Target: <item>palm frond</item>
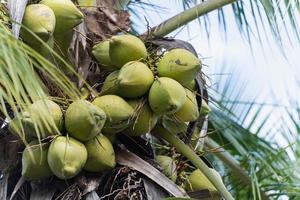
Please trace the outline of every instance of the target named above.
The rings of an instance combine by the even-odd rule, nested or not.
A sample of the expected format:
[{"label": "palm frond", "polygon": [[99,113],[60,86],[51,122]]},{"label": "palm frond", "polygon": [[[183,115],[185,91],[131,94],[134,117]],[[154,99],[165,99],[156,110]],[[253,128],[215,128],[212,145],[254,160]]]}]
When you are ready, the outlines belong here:
[{"label": "palm frond", "polygon": [[252,191],[253,196],[259,195],[258,188],[268,193],[276,194],[279,196],[284,194],[290,197],[300,197],[295,194],[290,194],[290,190],[299,192],[299,188],[296,186],[300,179],[296,179],[290,175],[292,175],[291,167],[292,161],[288,155],[285,148],[280,147],[278,144],[267,141],[251,132],[246,128],[243,127],[229,117],[228,115],[214,109],[211,115],[211,124],[215,133],[210,136],[218,141],[231,155],[241,163],[240,166],[246,170],[251,178],[252,184],[253,184],[252,188],[247,187],[241,188],[238,182],[240,182],[239,177],[235,177],[234,173],[229,172],[230,180],[228,184],[236,183],[237,188],[233,184],[232,189],[237,197],[246,197],[244,195],[248,190]]},{"label": "palm frond", "polygon": [[[8,107],[15,113],[24,112],[32,102],[41,99],[45,99],[49,98],[49,90],[48,92],[49,85],[45,84],[40,75],[43,74],[52,83],[51,87],[63,92],[65,96],[71,99],[75,99],[79,97],[79,92],[69,78],[64,74],[62,70],[57,67],[38,53],[18,39],[16,39],[4,24],[0,22],[0,52],[1,50],[0,59],[0,97],[1,107],[0,105],[1,112],[4,116],[10,118]],[[45,108],[44,120],[51,124],[51,120]],[[70,69],[72,67],[67,65]]]},{"label": "palm frond", "polygon": [[[287,196],[291,199],[295,199],[299,198],[299,175],[294,175],[299,173],[295,167],[299,157],[299,138],[297,134],[299,135],[300,114],[297,105],[293,106],[280,105],[275,102],[269,103],[263,103],[257,102],[257,96],[249,97],[245,93],[247,85],[238,77],[232,75],[228,76],[219,76],[213,81],[217,83],[209,86],[210,105],[214,108],[210,116],[210,121],[209,136],[223,148],[225,152],[215,153],[208,153],[209,156],[217,157],[222,161],[214,161],[224,173],[225,182],[232,188],[232,192],[237,199],[243,199],[248,197],[250,199],[264,199],[259,191],[264,191],[268,197],[278,199]],[[237,170],[228,163],[228,155],[238,164],[239,168],[246,171],[251,183],[247,185],[242,184],[240,174],[236,174]],[[280,118],[273,118],[273,109],[280,109],[281,113]],[[226,67],[221,69],[224,72],[228,70]],[[222,154],[227,155],[227,157],[222,157]]]}]

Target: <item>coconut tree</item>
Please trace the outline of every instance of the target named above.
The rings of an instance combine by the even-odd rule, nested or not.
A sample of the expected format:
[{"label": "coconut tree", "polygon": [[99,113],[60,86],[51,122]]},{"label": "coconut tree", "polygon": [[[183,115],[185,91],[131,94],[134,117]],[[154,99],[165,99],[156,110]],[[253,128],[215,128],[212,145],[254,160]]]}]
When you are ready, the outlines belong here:
[{"label": "coconut tree", "polygon": [[[22,143],[14,138],[9,132],[6,125],[17,113],[26,111],[32,102],[50,97],[65,107],[69,106],[69,101],[84,98],[97,96],[97,82],[102,81],[106,75],[105,71],[98,70],[97,65],[91,57],[91,49],[94,44],[118,33],[131,31],[129,13],[122,10],[128,7],[132,9],[137,5],[154,6],[140,1],[121,0],[115,1],[87,1],[79,0],[75,2],[84,14],[84,22],[75,28],[71,37],[72,41],[67,47],[67,52],[53,50],[37,35],[31,32],[34,38],[45,46],[47,50],[51,52],[52,58],[45,58],[41,52],[33,49],[19,39],[19,35],[25,7],[28,2],[24,1],[12,0],[1,4],[1,21],[0,25],[1,53],[1,114],[3,125],[1,147],[1,163],[2,177],[0,195],[4,200],[8,197],[25,199],[29,198],[50,199],[55,195],[59,198],[78,199],[87,194],[86,198],[99,199],[97,193],[103,176],[81,177],[73,181],[68,188],[61,182],[56,183],[64,189],[60,190],[49,187],[51,182],[25,184],[24,179],[12,180],[12,176],[19,177],[18,170],[10,170],[20,168],[17,151],[22,147]],[[260,199],[271,199],[285,195],[296,199],[299,192],[297,185],[297,177],[292,176],[289,167],[292,161],[284,149],[280,149],[276,144],[270,145],[267,141],[253,133],[250,126],[243,128],[244,124],[237,120],[239,116],[234,115],[222,98],[216,99],[212,96],[206,96],[204,80],[199,80],[201,88],[199,96],[214,103],[215,107],[212,112],[208,121],[206,117],[196,125],[201,126],[203,132],[214,133],[204,141],[204,146],[201,150],[201,157],[174,135],[164,132],[155,135],[168,142],[183,157],[184,161],[200,169],[217,190],[220,195],[227,199],[239,198]],[[165,45],[178,45],[179,41],[170,41],[161,39],[165,36],[193,20],[198,19],[210,12],[216,10],[222,15],[222,7],[231,4],[241,31],[249,35],[249,29],[243,1],[229,0],[209,0],[207,1],[182,1],[183,6],[186,10],[182,12],[141,34],[146,42],[156,45],[161,42]],[[299,1],[290,1],[276,2],[269,0],[250,1],[253,16],[257,20],[262,20],[261,15],[265,12],[271,31],[281,46],[281,34],[278,24],[282,22],[284,10],[288,14],[291,26],[298,37],[298,30],[296,18],[297,11],[293,10],[294,6],[299,8]],[[135,155],[120,151],[117,160],[120,165],[126,165],[142,173],[149,170],[150,166]],[[167,187],[167,191],[174,196],[181,197],[182,193],[160,175],[149,173],[147,178],[159,177],[160,181],[156,180],[158,185]],[[209,169],[204,157],[210,160],[216,160],[219,169],[225,171],[224,184]],[[41,108],[39,114],[46,126],[53,126],[53,120],[48,114],[46,108]],[[123,138],[123,143],[138,144],[131,138]],[[41,122],[33,121],[38,130],[42,127]],[[119,170],[111,181],[117,181]],[[145,198],[142,193],[137,192],[141,199]],[[186,142],[190,140],[190,136],[182,139]],[[147,149],[147,145],[141,144],[142,148]],[[67,40],[67,34],[61,37]],[[227,91],[222,91],[225,97]],[[108,195],[102,198],[112,198]],[[251,109],[251,102],[249,107],[244,109]],[[200,136],[200,143],[204,140]],[[263,9],[258,6],[263,4]],[[289,26],[284,22],[284,27]],[[261,110],[257,110],[257,116]],[[203,191],[199,195],[203,197]],[[184,43],[180,46],[189,44]]]}]

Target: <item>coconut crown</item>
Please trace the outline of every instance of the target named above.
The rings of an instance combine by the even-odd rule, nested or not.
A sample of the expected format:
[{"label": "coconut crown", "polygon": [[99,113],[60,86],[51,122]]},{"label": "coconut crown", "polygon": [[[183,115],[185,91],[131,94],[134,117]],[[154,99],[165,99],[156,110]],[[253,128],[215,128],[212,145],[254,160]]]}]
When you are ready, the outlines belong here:
[{"label": "coconut crown", "polygon": [[103,129],[103,133],[116,133],[120,132],[125,129],[129,126],[130,120],[133,114],[134,110],[124,99],[118,96],[114,95],[103,95],[105,96],[101,96],[94,99],[93,104],[99,107],[106,113],[107,119]]},{"label": "coconut crown", "polygon": [[124,35],[117,35],[110,38],[110,43],[109,52],[110,58],[113,64],[120,68],[128,62],[132,61],[136,61],[141,59],[145,59],[147,56],[147,50],[143,42],[137,37],[132,35],[126,34]]},{"label": "coconut crown", "polygon": [[182,85],[173,79],[166,77],[161,77],[156,80],[155,80],[150,89],[148,98],[149,104],[151,108],[155,113],[160,114],[172,114],[179,110],[182,107],[186,100],[186,94],[185,90]]},{"label": "coconut crown", "polygon": [[77,100],[72,103],[68,108],[65,115],[65,125],[66,129],[71,136],[81,141],[87,141],[91,139],[100,133],[105,123],[106,119],[106,115],[104,111],[100,108],[85,100]]},{"label": "coconut crown", "polygon": [[37,180],[49,177],[53,174],[49,166],[47,161],[47,157],[49,145],[47,144],[39,144],[38,141],[34,141],[29,144],[24,150],[22,156],[22,176],[27,180]]},{"label": "coconut crown", "polygon": [[107,170],[109,170],[115,167],[116,163],[115,157],[115,153],[112,145],[109,139],[102,134],[100,134],[93,138],[93,139],[86,142],[85,141],[85,146],[87,150],[88,154],[88,158],[84,168],[86,171],[95,172],[99,172]]},{"label": "coconut crown", "polygon": [[47,158],[49,166],[54,175],[61,179],[69,179],[75,176],[81,171],[85,164],[87,159],[87,151],[84,145],[80,142],[72,138],[73,137],[57,136],[51,143],[49,149]]},{"label": "coconut crown", "polygon": [[[25,10],[22,23],[23,25],[24,26],[41,38],[43,41],[47,42],[53,33],[55,29],[56,20],[55,17],[54,13],[51,8],[45,5],[39,4],[31,4],[26,7]],[[20,33],[23,40],[29,44],[36,48],[42,44],[28,31],[24,28],[21,28],[21,32]]]},{"label": "coconut crown", "polygon": [[172,78],[176,80],[180,83],[184,85],[184,84],[188,84],[194,79],[201,68],[201,63],[199,59],[193,54],[187,50],[178,48],[179,49],[173,49],[166,53],[161,59],[157,65],[157,67],[158,75],[162,77],[168,77]]},{"label": "coconut crown", "polygon": [[43,0],[39,3],[46,5],[52,9],[55,15],[56,19],[56,21],[55,34],[64,32],[70,30],[81,23],[83,19],[83,15],[81,12],[74,4],[71,0]]},{"label": "coconut crown", "polygon": [[143,95],[148,91],[152,84],[154,80],[154,76],[152,72],[148,67],[148,66],[141,62],[136,61],[132,61],[127,63],[120,69],[117,80],[118,88],[118,94],[123,97],[131,98],[135,98],[139,97]]}]

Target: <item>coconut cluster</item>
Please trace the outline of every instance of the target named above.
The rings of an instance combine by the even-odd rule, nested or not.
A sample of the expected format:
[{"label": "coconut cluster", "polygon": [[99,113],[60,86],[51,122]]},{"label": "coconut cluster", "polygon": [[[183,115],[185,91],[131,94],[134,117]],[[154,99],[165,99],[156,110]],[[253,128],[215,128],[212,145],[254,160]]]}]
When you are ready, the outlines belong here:
[{"label": "coconut cluster", "polygon": [[58,104],[50,100],[37,100],[28,109],[14,118],[9,125],[10,131],[20,137],[25,143],[29,143],[23,152],[22,157],[22,175],[28,180],[37,180],[49,177],[53,175],[61,179],[71,179],[83,170],[90,172],[100,172],[114,168],[116,164],[114,150],[111,141],[101,133],[107,118],[105,111],[86,100],[76,100],[70,104],[64,113]]},{"label": "coconut cluster", "polygon": [[[112,37],[95,45],[92,50],[94,57],[98,62],[100,67],[110,71],[103,84],[98,96],[91,101],[83,100],[75,100],[64,110],[56,103],[50,100],[40,100],[33,103],[29,109],[16,116],[10,124],[10,130],[16,134],[23,140],[29,143],[23,153],[23,176],[30,180],[40,179],[54,175],[61,179],[68,179],[72,178],[82,171],[97,172],[112,169],[116,164],[114,150],[112,144],[118,134],[126,134],[132,136],[139,136],[154,131],[158,134],[162,131],[168,131],[176,134],[186,132],[189,123],[198,119],[201,114],[208,112],[207,108],[198,108],[195,87],[195,79],[201,67],[201,61],[186,49],[172,49],[161,55],[149,56],[144,42],[136,36],[125,34]],[[175,181],[174,171],[177,167],[171,158],[162,156],[157,158],[167,176]],[[46,4],[52,9],[58,9],[54,1],[44,0],[40,3]],[[52,138],[50,143],[43,145],[39,142],[48,137]],[[54,31],[60,32],[63,27],[57,26]],[[39,169],[34,172],[29,169],[33,166]],[[53,123],[46,123],[48,116]],[[62,13],[54,15],[62,17]],[[42,113],[44,107],[48,108]],[[158,60],[154,63],[149,61]],[[41,170],[45,173],[39,172]]]},{"label": "coconut cluster", "polygon": [[[100,93],[101,96],[96,98],[92,103],[103,109],[108,115],[108,119],[104,127],[103,132],[112,134],[121,132],[133,136],[139,136],[150,132],[154,127],[159,125],[173,133],[185,132],[189,123],[198,119],[200,115],[200,112],[196,98],[196,86],[195,79],[201,67],[201,61],[194,54],[187,50],[179,48],[170,50],[161,55],[156,52],[148,53],[144,42],[136,36],[125,34],[114,36],[98,43],[93,46],[92,53],[94,57],[100,65],[101,69],[110,71],[102,85]],[[158,60],[154,63],[150,61]]]}]

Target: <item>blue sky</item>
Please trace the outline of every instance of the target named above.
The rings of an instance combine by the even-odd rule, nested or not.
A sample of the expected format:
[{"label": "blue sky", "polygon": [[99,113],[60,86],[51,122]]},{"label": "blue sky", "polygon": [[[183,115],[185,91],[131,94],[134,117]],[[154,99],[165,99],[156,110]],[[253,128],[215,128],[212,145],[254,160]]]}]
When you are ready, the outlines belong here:
[{"label": "blue sky", "polygon": [[[230,6],[225,6],[225,12],[227,27],[226,40],[224,36],[224,31],[219,25],[217,18],[217,12],[213,12],[209,15],[210,19],[209,40],[207,37],[204,27],[201,27],[197,21],[192,22],[178,33],[176,30],[168,36],[176,36],[176,38],[188,41],[192,44],[202,58],[204,65],[203,72],[211,78],[210,85],[215,88],[222,88],[227,78],[236,81],[237,85],[245,86],[243,95],[238,99],[241,101],[252,101],[254,97],[257,103],[276,104],[280,106],[264,106],[264,111],[260,117],[263,119],[268,113],[272,112],[265,131],[271,128],[274,133],[280,124],[279,120],[285,118],[283,110],[287,108],[291,109],[295,108],[294,103],[300,103],[300,93],[297,74],[300,74],[300,66],[298,57],[300,56],[300,46],[298,41],[292,37],[292,41],[296,41],[293,46],[288,42],[288,38],[283,33],[283,44],[287,57],[284,57],[277,43],[272,36],[271,32],[267,32],[266,37],[262,38],[263,44],[259,40],[254,28],[251,38],[253,55],[248,43],[241,35],[237,26]],[[181,3],[173,3],[178,1],[170,0],[162,1],[156,0],[152,0],[151,3],[166,8],[161,11],[154,10],[150,11],[136,8],[138,13],[142,13],[139,23],[138,29],[141,33],[145,31],[147,22],[141,17],[145,16],[149,22],[150,27],[157,25],[164,20],[182,11]],[[282,136],[276,136],[275,140],[283,146],[288,145]],[[263,33],[263,24],[258,24],[259,31]],[[250,26],[254,27],[254,21],[249,18]],[[221,83],[218,73],[227,73],[221,77]],[[253,114],[250,111],[248,121],[252,118]],[[249,9],[246,2],[246,13]],[[278,26],[283,30],[283,25]],[[289,122],[286,122],[287,127]]]}]

